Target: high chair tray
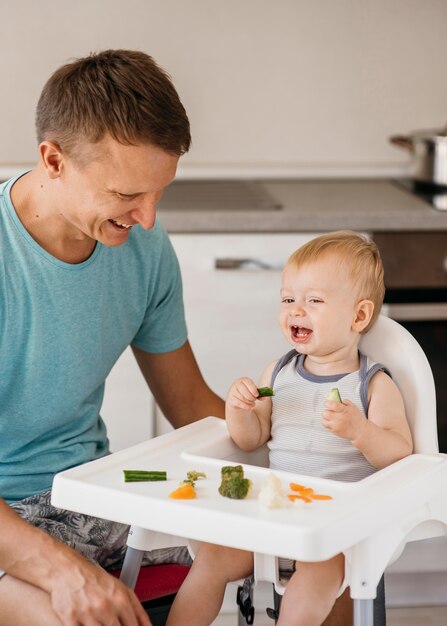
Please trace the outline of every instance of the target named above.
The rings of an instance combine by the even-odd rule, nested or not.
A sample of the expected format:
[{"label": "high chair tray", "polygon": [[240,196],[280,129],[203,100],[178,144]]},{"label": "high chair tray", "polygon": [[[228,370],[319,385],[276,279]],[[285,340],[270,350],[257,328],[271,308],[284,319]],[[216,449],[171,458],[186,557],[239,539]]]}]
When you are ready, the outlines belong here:
[{"label": "high chair tray", "polygon": [[[258,492],[271,470],[260,466],[267,460],[263,450],[247,454],[238,450],[228,436],[225,421],[209,417],[185,427],[81,466],[56,474],[53,485],[52,502],[55,506],[177,536],[227,545],[260,553],[307,561],[323,560],[364,541],[382,529],[400,527],[403,535],[419,522],[429,519],[447,520],[447,465],[445,455],[412,455],[359,482],[345,483],[276,471],[285,492],[290,493],[289,482],[300,483],[333,497],[331,501],[316,501],[298,507],[286,499],[284,508],[265,510],[258,504]],[[246,476],[254,482],[252,488],[245,500],[231,500],[218,494],[221,466],[243,463]],[[207,478],[197,482],[197,498],[193,500],[173,500],[169,496],[189,470],[205,471]],[[124,483],[123,469],[167,470],[168,480],[163,482]]]}]

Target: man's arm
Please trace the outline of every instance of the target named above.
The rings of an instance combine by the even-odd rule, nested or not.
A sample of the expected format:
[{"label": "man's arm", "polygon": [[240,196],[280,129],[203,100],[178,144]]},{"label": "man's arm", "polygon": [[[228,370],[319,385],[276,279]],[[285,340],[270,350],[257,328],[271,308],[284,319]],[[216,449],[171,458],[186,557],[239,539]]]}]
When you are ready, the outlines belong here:
[{"label": "man's arm", "polygon": [[132,348],[141,371],[163,413],[173,426],[177,428],[210,415],[223,418],[225,414],[224,401],[211,390],[205,382],[188,341],[180,348],[170,352],[157,354],[145,352],[135,347]]},{"label": "man's arm", "polygon": [[[150,626],[150,621],[133,592],[98,566],[94,565],[73,550],[22,519],[0,498],[0,567],[6,571],[6,575],[0,582],[0,624],[37,624],[69,626],[104,626],[112,624],[123,626]],[[14,590],[14,599],[8,598],[8,590]],[[31,594],[38,605],[27,602]],[[2,621],[1,614],[8,614],[7,622]]]}]

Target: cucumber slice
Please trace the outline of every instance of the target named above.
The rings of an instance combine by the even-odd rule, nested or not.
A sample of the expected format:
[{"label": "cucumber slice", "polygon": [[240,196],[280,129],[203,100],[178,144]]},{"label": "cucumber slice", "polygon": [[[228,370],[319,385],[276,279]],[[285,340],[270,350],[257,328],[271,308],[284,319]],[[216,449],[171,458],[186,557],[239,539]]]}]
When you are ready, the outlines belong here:
[{"label": "cucumber slice", "polygon": [[325,393],[325,397],[326,399],[332,401],[339,402],[341,403],[342,401],[338,388],[332,388],[331,390]]},{"label": "cucumber slice", "polygon": [[273,389],[270,387],[260,387],[262,388],[258,388],[258,397],[268,397],[273,396],[275,395]]}]

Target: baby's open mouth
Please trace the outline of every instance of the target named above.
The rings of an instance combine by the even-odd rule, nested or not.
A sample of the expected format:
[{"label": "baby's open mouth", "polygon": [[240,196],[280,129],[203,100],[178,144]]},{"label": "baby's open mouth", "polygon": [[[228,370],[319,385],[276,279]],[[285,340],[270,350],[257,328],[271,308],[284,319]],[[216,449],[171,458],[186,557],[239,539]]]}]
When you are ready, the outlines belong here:
[{"label": "baby's open mouth", "polygon": [[119,228],[124,229],[126,230],[131,228],[132,226],[133,225],[129,224],[122,223],[117,220],[113,219],[109,219],[109,223],[110,221],[111,223]]},{"label": "baby's open mouth", "polygon": [[307,338],[312,332],[313,331],[307,328],[293,325],[291,328],[292,336],[297,339],[302,340]]}]

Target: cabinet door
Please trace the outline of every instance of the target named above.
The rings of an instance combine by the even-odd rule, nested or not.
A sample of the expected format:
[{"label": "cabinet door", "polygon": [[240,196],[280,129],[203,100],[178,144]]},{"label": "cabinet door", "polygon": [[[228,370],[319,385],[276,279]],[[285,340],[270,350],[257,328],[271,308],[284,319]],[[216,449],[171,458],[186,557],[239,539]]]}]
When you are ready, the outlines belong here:
[{"label": "cabinet door", "polygon": [[[175,234],[170,237],[178,256],[182,272],[184,288],[184,297],[189,338],[203,375],[211,388],[225,398],[229,387],[235,378],[248,375],[257,381],[267,365],[290,349],[279,329],[278,320],[281,270],[290,254],[298,247],[314,237],[316,233],[300,234],[245,234],[241,235],[201,234]],[[156,434],[166,431],[166,423],[157,415]]]}]

